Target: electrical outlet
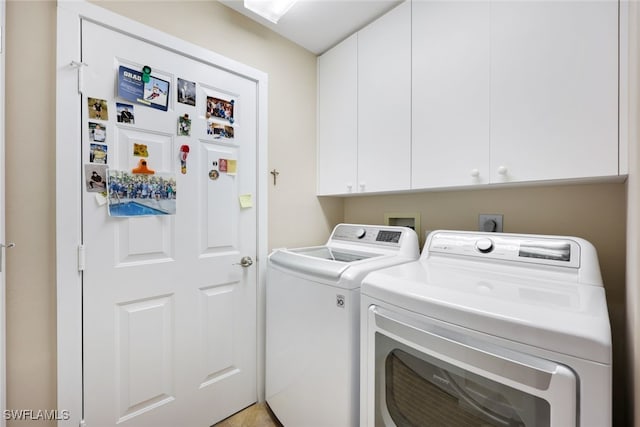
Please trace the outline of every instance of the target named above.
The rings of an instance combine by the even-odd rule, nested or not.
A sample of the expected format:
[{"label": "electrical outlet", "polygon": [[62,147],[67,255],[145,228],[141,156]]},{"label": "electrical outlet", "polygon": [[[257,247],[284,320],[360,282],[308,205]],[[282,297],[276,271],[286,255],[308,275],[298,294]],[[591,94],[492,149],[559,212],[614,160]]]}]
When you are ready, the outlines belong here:
[{"label": "electrical outlet", "polygon": [[478,231],[493,232],[503,232],[503,214],[479,214]]}]

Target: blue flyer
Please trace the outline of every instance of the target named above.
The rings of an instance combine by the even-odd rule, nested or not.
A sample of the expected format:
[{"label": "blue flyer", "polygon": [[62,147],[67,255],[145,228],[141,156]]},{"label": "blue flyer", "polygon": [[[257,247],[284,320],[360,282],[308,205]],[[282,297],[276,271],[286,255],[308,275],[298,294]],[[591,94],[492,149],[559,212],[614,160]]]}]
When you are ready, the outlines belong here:
[{"label": "blue flyer", "polygon": [[169,91],[170,83],[166,81],[150,75],[149,82],[145,83],[143,80],[143,73],[120,65],[118,75],[118,96],[123,99],[134,102],[164,111],[168,110]]}]

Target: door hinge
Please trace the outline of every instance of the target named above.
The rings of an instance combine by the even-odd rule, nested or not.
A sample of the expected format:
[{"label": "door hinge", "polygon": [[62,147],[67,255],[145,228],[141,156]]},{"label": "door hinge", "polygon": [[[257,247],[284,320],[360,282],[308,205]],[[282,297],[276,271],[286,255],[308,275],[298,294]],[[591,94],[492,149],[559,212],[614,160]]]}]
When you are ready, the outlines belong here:
[{"label": "door hinge", "polygon": [[76,69],[78,74],[78,92],[79,94],[83,94],[83,68],[89,65],[85,63],[80,61],[71,61],[70,65],[71,67]]},{"label": "door hinge", "polygon": [[78,247],[78,271],[82,272],[85,268],[85,246],[81,243]]}]

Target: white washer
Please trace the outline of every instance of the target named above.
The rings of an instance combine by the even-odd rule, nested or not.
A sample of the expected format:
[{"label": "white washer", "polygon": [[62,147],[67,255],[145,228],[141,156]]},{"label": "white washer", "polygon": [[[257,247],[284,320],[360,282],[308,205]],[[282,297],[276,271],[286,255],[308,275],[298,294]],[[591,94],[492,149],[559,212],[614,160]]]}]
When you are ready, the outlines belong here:
[{"label": "white washer", "polygon": [[335,227],[325,246],[276,250],[269,256],[266,290],[266,400],[274,413],[285,427],[340,427],[357,426],[359,411],[359,339],[360,284],[365,275],[374,270],[416,260],[419,256],[419,248],[416,234],[412,229],[401,227],[341,224]]},{"label": "white washer", "polygon": [[555,427],[580,426],[606,427],[611,425],[611,336],[606,300],[595,249],[588,241],[572,237],[438,231],[429,236],[420,260],[371,273],[363,282],[361,322],[361,426],[432,425],[550,426]]}]

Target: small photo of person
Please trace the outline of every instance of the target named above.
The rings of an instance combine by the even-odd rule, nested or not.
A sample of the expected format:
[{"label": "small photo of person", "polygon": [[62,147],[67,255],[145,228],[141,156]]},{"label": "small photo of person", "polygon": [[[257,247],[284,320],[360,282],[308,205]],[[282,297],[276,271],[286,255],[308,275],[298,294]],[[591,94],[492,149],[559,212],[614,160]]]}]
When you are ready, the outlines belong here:
[{"label": "small photo of person", "polygon": [[90,145],[90,162],[93,163],[103,164],[107,164],[107,152],[108,148],[107,145],[92,143]]},{"label": "small photo of person", "polygon": [[98,123],[89,122],[89,136],[91,141],[104,143],[106,140],[106,130],[105,126]]},{"label": "small photo of person", "polygon": [[235,122],[234,121],[234,100],[229,101],[213,97],[207,96],[207,106],[206,117],[209,118],[214,117],[227,120],[231,123]]},{"label": "small photo of person", "polygon": [[228,139],[234,139],[234,131],[233,127],[214,122],[209,122],[208,127],[208,134],[213,135],[215,139],[225,138]]},{"label": "small photo of person", "polygon": [[168,99],[170,83],[166,81],[150,75],[150,80],[144,86],[143,96],[145,103],[153,107],[164,111],[168,111]]},{"label": "small photo of person", "polygon": [[89,192],[102,192],[106,191],[107,187],[107,171],[108,167],[107,165],[85,164],[85,176],[86,190]]},{"label": "small photo of person", "polygon": [[131,124],[135,124],[134,113],[134,106],[129,104],[121,103],[116,103],[117,113],[117,122],[122,123]]},{"label": "small photo of person", "polygon": [[185,116],[180,116],[178,119],[178,124],[177,135],[180,136],[190,136],[191,132],[191,120],[187,114],[183,115]]},{"label": "small photo of person", "polygon": [[178,102],[188,105],[195,106],[196,104],[196,86],[195,82],[193,82],[179,78],[178,79]]},{"label": "small photo of person", "polygon": [[91,119],[108,120],[108,108],[107,101],[103,99],[88,97],[88,104],[89,118]]}]

